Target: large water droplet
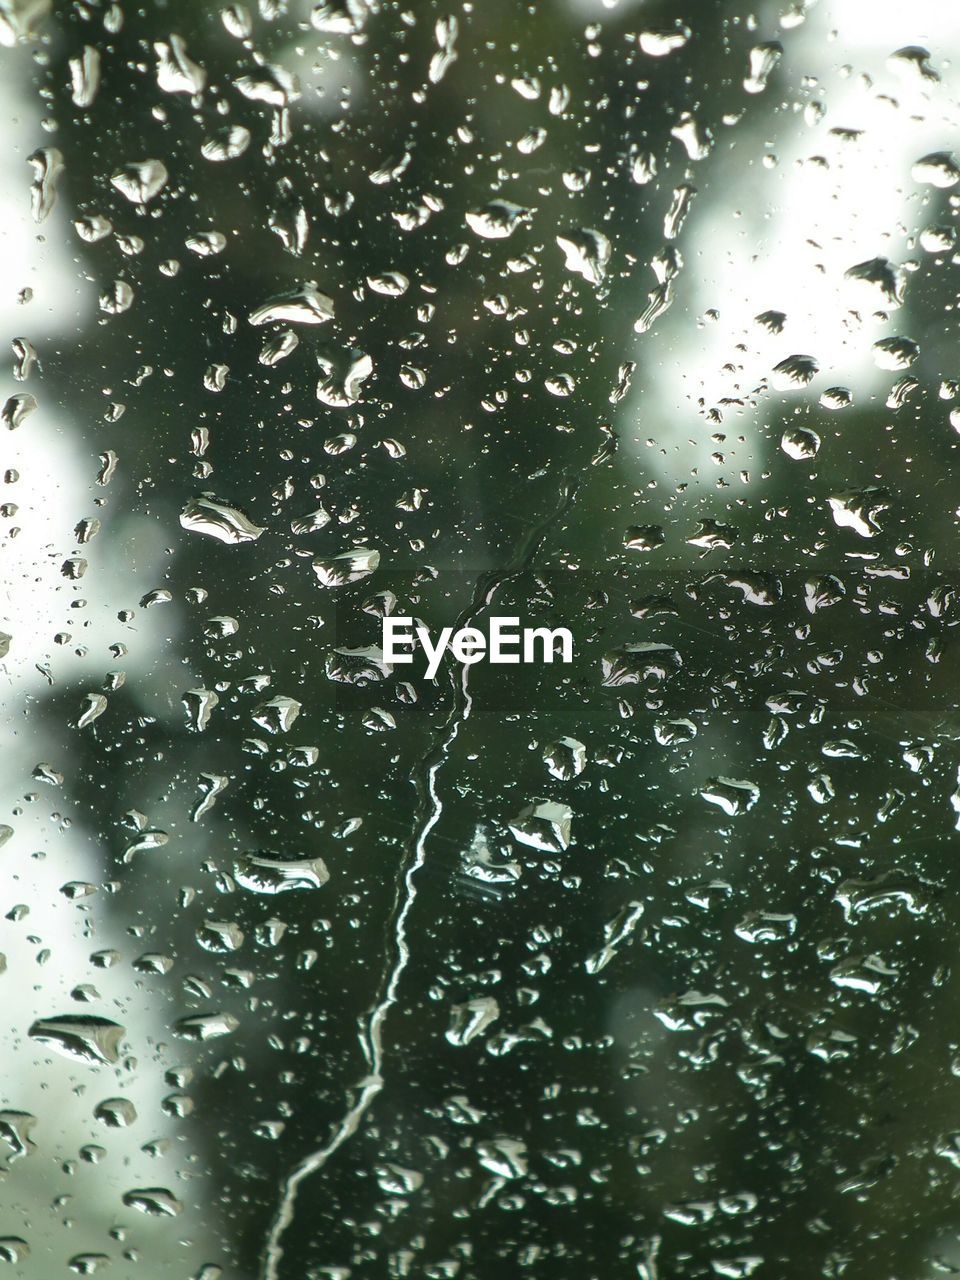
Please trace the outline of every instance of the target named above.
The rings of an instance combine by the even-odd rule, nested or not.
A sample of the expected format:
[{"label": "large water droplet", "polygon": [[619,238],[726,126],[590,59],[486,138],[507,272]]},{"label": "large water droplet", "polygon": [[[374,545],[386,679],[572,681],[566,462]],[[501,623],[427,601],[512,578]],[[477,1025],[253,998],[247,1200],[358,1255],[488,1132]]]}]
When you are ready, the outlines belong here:
[{"label": "large water droplet", "polygon": [[209,494],[189,500],[180,515],[180,524],[186,530],[203,534],[232,545],[255,541],[265,532],[265,528],[255,525],[250,518],[238,508],[230,505]]},{"label": "large water droplet", "polygon": [[273,895],[285,892],[320,888],[330,880],[330,874],[322,858],[308,858],[276,859],[257,853],[251,853],[246,855],[234,865],[233,875],[238,885],[253,893]]},{"label": "large water droplet", "polygon": [[67,1014],[46,1018],[37,1019],[31,1026],[28,1033],[31,1038],[49,1046],[62,1055],[84,1065],[113,1064],[119,1060],[119,1045],[125,1033],[125,1027],[103,1017]]}]

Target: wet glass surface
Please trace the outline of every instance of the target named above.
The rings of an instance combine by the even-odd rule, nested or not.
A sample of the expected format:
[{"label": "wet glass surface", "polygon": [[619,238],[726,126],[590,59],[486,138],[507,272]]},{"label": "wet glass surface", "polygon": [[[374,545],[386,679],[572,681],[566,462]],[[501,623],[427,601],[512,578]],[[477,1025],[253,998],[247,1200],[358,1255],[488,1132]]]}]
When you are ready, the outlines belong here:
[{"label": "wet glass surface", "polygon": [[[956,327],[960,12],[940,0],[758,4],[593,0],[157,2],[0,0],[2,428],[0,659],[4,691],[0,788],[0,1273],[36,1280],[72,1274],[198,1280],[791,1277],[922,1280],[960,1268],[960,1033],[955,1024],[960,758],[957,670],[960,385]],[[383,616],[486,630],[497,615],[573,632],[571,664],[391,666],[382,655]]]}]

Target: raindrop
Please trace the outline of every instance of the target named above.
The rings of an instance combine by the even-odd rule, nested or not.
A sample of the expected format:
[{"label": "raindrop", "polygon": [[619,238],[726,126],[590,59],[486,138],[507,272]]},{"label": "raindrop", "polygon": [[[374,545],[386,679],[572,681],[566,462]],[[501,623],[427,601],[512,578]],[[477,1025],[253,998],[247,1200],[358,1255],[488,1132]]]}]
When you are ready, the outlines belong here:
[{"label": "raindrop", "polygon": [[786,428],[781,438],[781,449],[789,457],[795,460],[808,460],[816,456],[821,444],[820,436],[810,428],[796,427]]},{"label": "raindrop", "polygon": [[915,182],[943,189],[953,188],[960,179],[960,169],[951,153],[937,152],[925,156],[913,164],[911,172]]},{"label": "raindrop", "polygon": [[917,359],[919,355],[919,346],[910,339],[902,337],[891,337],[875,341],[872,347],[875,365],[881,369],[897,371],[910,367]]},{"label": "raindrop", "polygon": [[123,1204],[128,1207],[134,1208],[147,1215],[158,1217],[173,1217],[182,1212],[184,1205],[166,1188],[142,1188],[128,1191],[122,1196]]},{"label": "raindrop", "polygon": [[672,28],[649,30],[641,32],[638,38],[638,43],[641,50],[650,57],[661,58],[684,47],[690,38],[691,32],[689,28],[679,24]]},{"label": "raindrop", "polygon": [[558,244],[564,252],[566,257],[565,266],[567,270],[578,273],[590,284],[597,285],[602,283],[611,254],[610,240],[600,232],[589,229],[583,229],[556,236]]},{"label": "raindrop", "polygon": [[256,326],[277,322],[316,325],[333,320],[334,308],[332,299],[319,291],[313,283],[307,283],[300,289],[278,296],[255,310],[249,315],[249,322]]},{"label": "raindrop", "polygon": [[38,403],[35,397],[28,393],[17,393],[6,400],[0,413],[0,419],[8,430],[13,430],[20,427],[29,415],[37,409]]},{"label": "raindrop", "polygon": [[254,893],[272,895],[290,891],[319,889],[329,881],[330,873],[321,858],[308,858],[276,859],[257,853],[249,853],[234,864],[233,872],[235,880],[240,887]]},{"label": "raindrop", "polygon": [[601,660],[602,682],[605,687],[617,687],[651,682],[656,683],[662,682],[678,671],[682,665],[680,655],[673,646],[660,642],[632,642],[604,655]]},{"label": "raindrop", "polygon": [[94,1117],[101,1123],[108,1127],[115,1128],[127,1127],[135,1123],[138,1114],[132,1102],[123,1098],[109,1098],[99,1103],[94,1110]]},{"label": "raindrop", "polygon": [[174,1034],[181,1038],[204,1042],[230,1035],[238,1028],[239,1022],[233,1015],[223,1012],[188,1015],[178,1020],[174,1025]]},{"label": "raindrop", "polygon": [[663,545],[665,541],[665,534],[662,526],[630,526],[625,532],[623,542],[624,547],[629,550],[647,552],[655,550]]},{"label": "raindrop", "polygon": [[187,56],[185,41],[178,35],[174,34],[169,37],[169,42],[154,42],[154,49],[158,57],[157,74],[157,82],[160,89],[167,93],[184,93],[192,96],[201,93],[206,83],[206,70]]},{"label": "raindrop", "polygon": [[278,695],[259,705],[252,714],[255,723],[271,734],[287,733],[301,712],[301,703],[285,695]]},{"label": "raindrop", "polygon": [[103,1017],[66,1014],[37,1020],[29,1028],[29,1037],[49,1046],[62,1055],[84,1065],[115,1064],[119,1058],[119,1045],[125,1033],[124,1027]]},{"label": "raindrop", "polygon": [[849,389],[842,387],[827,388],[821,395],[818,401],[823,408],[833,411],[838,411],[851,406],[853,402],[852,394]]},{"label": "raindrop", "polygon": [[111,176],[111,184],[132,203],[139,205],[145,205],[155,198],[168,182],[169,174],[164,164],[160,160],[148,159],[142,161],[129,163]]},{"label": "raindrop", "polygon": [[529,217],[529,211],[511,202],[504,200],[496,200],[477,210],[466,214],[467,225],[478,235],[486,239],[500,239],[508,237],[520,223]]},{"label": "raindrop", "polygon": [[71,96],[74,103],[78,108],[85,109],[91,106],[95,100],[100,82],[100,54],[98,49],[87,44],[80,55],[69,60],[69,67],[71,79]]},{"label": "raindrop", "polygon": [[783,45],[776,41],[772,41],[755,45],[749,52],[749,74],[743,82],[743,86],[746,92],[755,95],[764,91],[769,77],[783,55]]},{"label": "raindrop", "polygon": [[312,568],[321,585],[325,587],[337,587],[364,579],[372,574],[380,565],[380,555],[378,551],[366,548],[356,548],[329,558],[317,557],[312,561]]},{"label": "raindrop", "polygon": [[871,538],[882,532],[876,518],[890,506],[886,491],[876,487],[868,487],[863,489],[850,490],[829,497],[828,502],[835,524],[840,528],[851,528],[863,538]]},{"label": "raindrop", "polygon": [[251,141],[250,131],[242,125],[223,126],[202,142],[201,151],[203,158],[209,161],[219,163],[234,159],[244,154]]},{"label": "raindrop", "polygon": [[488,996],[473,999],[463,1004],[451,1006],[450,1021],[445,1037],[449,1043],[457,1047],[464,1047],[483,1034],[500,1016],[500,1009],[495,998]]},{"label": "raindrop", "polygon": [[64,169],[63,155],[56,147],[39,148],[28,157],[28,162],[33,169],[34,176],[31,188],[31,209],[34,220],[38,223],[44,222],[54,208],[57,197],[57,185]]},{"label": "raindrop", "polygon": [[701,797],[720,808],[729,816],[739,816],[749,811],[756,803],[760,795],[760,788],[751,781],[720,776],[709,780],[700,791]]},{"label": "raindrop", "polygon": [[545,747],[543,751],[543,759],[551,776],[559,780],[569,780],[580,775],[586,766],[587,754],[585,745],[576,739],[565,735]]},{"label": "raindrop", "polygon": [[864,304],[888,310],[898,308],[903,302],[906,278],[902,268],[895,267],[887,258],[878,257],[853,265],[844,274],[844,279],[854,287],[851,291]]},{"label": "raindrop", "polygon": [[773,368],[771,381],[774,388],[781,391],[789,391],[808,386],[819,371],[819,365],[816,359],[810,355],[794,354],[783,359]]},{"label": "raindrop", "polygon": [[526,806],[508,825],[510,832],[520,843],[543,852],[561,852],[570,845],[572,812],[567,805],[549,801],[538,801]]},{"label": "raindrop", "polygon": [[188,500],[180,515],[180,525],[188,531],[200,533],[231,545],[255,541],[265,532],[265,528],[255,525],[240,509],[227,504],[210,494]]}]

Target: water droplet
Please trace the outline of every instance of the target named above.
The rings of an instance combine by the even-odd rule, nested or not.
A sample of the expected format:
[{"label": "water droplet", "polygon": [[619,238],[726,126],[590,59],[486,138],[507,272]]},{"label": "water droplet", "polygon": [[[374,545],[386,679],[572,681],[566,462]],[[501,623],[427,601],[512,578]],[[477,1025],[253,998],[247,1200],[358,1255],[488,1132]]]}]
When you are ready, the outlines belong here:
[{"label": "water droplet", "polygon": [[92,692],[85,695],[82,711],[77,721],[77,728],[84,728],[93,722],[107,710],[108,700],[103,694]]},{"label": "water droplet", "polygon": [[602,283],[611,254],[611,245],[609,240],[603,233],[585,228],[572,231],[556,237],[557,242],[566,255],[565,265],[566,269],[580,274],[589,284],[598,285]]},{"label": "water droplet", "polygon": [[841,580],[834,575],[827,574],[812,577],[806,580],[804,587],[804,603],[809,612],[814,613],[837,604],[845,598],[846,590]]},{"label": "water droplet", "polygon": [[552,375],[544,380],[544,387],[555,396],[559,398],[569,397],[574,391],[576,387],[576,383],[571,375],[565,373]]},{"label": "water droplet", "polygon": [[320,888],[328,882],[330,874],[323,860],[319,858],[308,858],[276,859],[257,853],[251,853],[246,855],[234,865],[234,878],[239,886],[253,893],[275,895],[283,892],[316,889]]},{"label": "water droplet", "polygon": [[679,718],[657,722],[654,726],[654,738],[661,746],[673,746],[686,744],[694,739],[697,734],[697,728],[693,721],[686,718]]},{"label": "water droplet", "polygon": [[710,131],[701,126],[694,116],[688,112],[683,112],[681,116],[679,122],[671,128],[671,136],[678,140],[683,146],[689,159],[695,162],[705,159],[709,154],[713,144],[713,140]]},{"label": "water droplet", "polygon": [[71,79],[71,94],[73,102],[78,108],[85,109],[91,106],[95,100],[100,82],[100,54],[98,48],[88,45],[83,48],[81,55],[68,60]]},{"label": "water droplet", "polygon": [[374,1175],[380,1190],[385,1194],[396,1196],[407,1196],[413,1194],[422,1186],[424,1180],[423,1173],[394,1164],[379,1164],[374,1167]]},{"label": "water droplet", "polygon": [[696,532],[685,540],[688,544],[702,548],[706,552],[721,549],[730,549],[739,538],[739,530],[734,526],[710,519],[703,519],[698,522],[698,528]]},{"label": "water droplet", "polygon": [[169,174],[164,164],[160,160],[149,159],[130,163],[112,175],[111,184],[132,203],[144,206],[157,196],[169,180]]},{"label": "water droplet", "polygon": [[38,223],[44,222],[54,208],[57,197],[57,185],[64,170],[63,154],[55,147],[39,148],[28,157],[28,162],[32,167],[34,174],[31,190],[31,209],[34,220]]},{"label": "water droplet", "polygon": [[232,1034],[239,1025],[238,1019],[225,1011],[216,1013],[188,1015],[176,1021],[173,1029],[175,1034],[181,1038],[204,1042]]},{"label": "water droplet", "polygon": [[919,345],[912,340],[904,337],[891,337],[875,341],[872,347],[874,361],[878,368],[897,371],[910,367],[917,359],[919,355]]},{"label": "water droplet", "polygon": [[407,292],[410,282],[407,276],[397,271],[388,271],[379,274],[367,276],[366,283],[371,290],[384,296],[393,297],[400,297]]},{"label": "water droplet", "polygon": [[808,460],[816,456],[821,444],[820,436],[810,428],[792,427],[785,430],[781,438],[781,449],[789,457],[795,460]]},{"label": "water droplet", "polygon": [[251,141],[250,130],[240,125],[222,126],[201,144],[201,154],[205,160],[220,163],[243,156]]},{"label": "water droplet", "polygon": [[836,525],[840,528],[851,528],[862,537],[871,538],[880,533],[881,529],[877,521],[877,516],[890,507],[886,491],[876,487],[868,487],[863,489],[849,490],[827,498]]},{"label": "water droplet", "polygon": [[455,45],[458,33],[458,23],[456,17],[452,15],[437,19],[434,28],[434,36],[438,49],[432,54],[428,69],[428,79],[433,84],[439,83],[451,65],[456,61],[457,55]]},{"label": "water droplet", "polygon": [[476,1147],[476,1155],[481,1166],[499,1178],[512,1179],[524,1177],[528,1170],[527,1148],[524,1142],[506,1137],[501,1137],[491,1141],[479,1142]]},{"label": "water droplet", "polygon": [[853,397],[849,389],[842,387],[832,387],[825,390],[818,399],[820,404],[823,408],[833,411],[837,411],[850,407],[853,403]]},{"label": "water droplet", "polygon": [[238,91],[249,101],[263,104],[281,111],[301,97],[300,81],[296,74],[277,64],[261,63],[254,72],[237,77],[234,83]]},{"label": "water droplet", "polygon": [[585,745],[572,737],[564,736],[545,747],[543,753],[543,759],[551,776],[562,781],[571,779],[580,775],[586,766],[587,754]]},{"label": "water droplet", "polygon": [[674,241],[680,233],[690,209],[693,200],[697,193],[697,189],[688,183],[682,183],[674,190],[670,206],[664,218],[663,230],[665,239]]},{"label": "water droplet", "polygon": [[953,188],[960,179],[960,170],[952,154],[945,152],[936,152],[923,157],[912,165],[911,173],[915,182],[943,189]]},{"label": "water droplet", "polygon": [[93,1253],[80,1253],[72,1256],[68,1262],[69,1269],[79,1275],[87,1276],[93,1275],[110,1265],[111,1260],[109,1255]]},{"label": "water droplet", "polygon": [[898,971],[889,967],[876,955],[850,957],[832,968],[829,975],[831,982],[838,987],[859,991],[869,995],[877,994],[884,984],[882,979],[895,977]]},{"label": "water droplet", "polygon": [[659,526],[630,526],[625,532],[623,542],[624,547],[629,550],[647,552],[655,550],[665,543],[665,531]]},{"label": "water droplet", "polygon": [[180,524],[186,530],[203,534],[232,545],[255,541],[265,532],[265,528],[255,525],[240,509],[227,504],[210,494],[188,500],[180,516]]},{"label": "water droplet", "polygon": [[672,28],[649,30],[642,31],[638,38],[638,43],[641,50],[650,57],[662,58],[684,47],[688,41],[691,35],[690,29],[678,23]]},{"label": "water droplet", "polygon": [[[0,1262],[12,1264],[18,1264],[26,1259],[30,1254],[30,1248],[27,1242],[21,1237],[9,1236],[0,1236]],[[0,14],[0,35],[2,35],[4,18]]]},{"label": "water droplet", "polygon": [[318,355],[318,363],[324,376],[319,381],[316,390],[317,399],[332,408],[346,408],[356,403],[361,397],[363,384],[373,372],[373,361],[369,355],[354,351],[349,353],[343,361],[336,361],[326,356]]},{"label": "water droplet", "polygon": [[887,65],[906,82],[925,82],[931,84],[939,83],[940,78],[931,66],[929,50],[920,46],[909,46],[899,49],[887,57]]},{"label": "water droplet", "polygon": [[279,322],[317,325],[334,319],[334,307],[332,299],[318,290],[316,286],[309,282],[300,289],[281,295],[264,304],[250,314],[249,321],[253,326]]},{"label": "water droplet", "polygon": [[466,224],[478,235],[486,239],[500,239],[508,237],[520,223],[529,217],[529,211],[511,202],[504,200],[495,200],[478,210],[466,213]]},{"label": "water droplet", "polygon": [[883,257],[877,257],[857,264],[846,271],[843,278],[853,286],[851,291],[860,304],[889,310],[899,307],[903,301],[906,278],[904,271]]},{"label": "water droplet", "polygon": [[189,237],[185,240],[185,245],[189,250],[202,257],[214,256],[223,252],[227,245],[227,237],[218,231],[205,231]]},{"label": "water droplet", "polygon": [[666,1218],[683,1226],[702,1226],[712,1221],[716,1215],[718,1205],[713,1201],[684,1201],[679,1203],[667,1205],[662,1212]]},{"label": "water droplet", "polygon": [[783,46],[777,40],[756,45],[749,52],[749,73],[742,83],[746,92],[756,95],[764,91],[769,77],[783,55]]},{"label": "water droplet", "polygon": [[896,869],[865,879],[852,878],[844,881],[835,889],[834,900],[842,907],[847,923],[854,922],[860,916],[883,910],[891,913],[901,907],[912,915],[922,915],[927,911],[930,899],[929,892],[921,880],[910,873]]},{"label": "water droplet", "polygon": [[772,370],[771,384],[776,390],[789,391],[808,386],[819,371],[819,364],[813,356],[801,354],[794,354],[780,361]]},{"label": "water droplet", "polygon": [[302,703],[283,695],[277,695],[256,707],[252,714],[253,721],[270,734],[287,733],[299,715]]},{"label": "water droplet", "polygon": [[604,655],[601,660],[602,682],[605,687],[616,687],[651,682],[658,683],[667,679],[678,671],[682,665],[680,655],[672,645],[659,642],[630,642]]},{"label": "water droplet", "polygon": [[184,1205],[166,1188],[140,1188],[130,1190],[123,1195],[122,1200],[125,1206],[136,1209],[147,1215],[161,1217],[173,1217],[182,1212]]},{"label": "water droplet", "polygon": [[638,185],[646,185],[656,176],[658,169],[656,155],[652,152],[635,148],[631,150],[629,157],[631,180]]},{"label": "water droplet", "polygon": [[566,805],[549,801],[538,801],[524,807],[517,817],[508,823],[509,830],[516,840],[525,845],[544,852],[561,852],[569,846],[571,835],[572,810]]},{"label": "water droplet", "polygon": [[99,1103],[94,1110],[94,1117],[101,1123],[108,1127],[117,1128],[127,1127],[135,1123],[137,1116],[136,1108],[128,1099],[120,1098],[108,1098]]},{"label": "water droplet", "polygon": [[74,221],[74,226],[80,238],[87,243],[95,243],[109,236],[114,229],[109,219],[99,214],[89,214]]},{"label": "water droplet", "polygon": [[236,951],[244,944],[244,932],[234,921],[217,921],[207,919],[197,931],[197,941],[206,951],[216,954],[224,954]]},{"label": "water droplet", "polygon": [[589,974],[594,975],[604,970],[616,956],[623,944],[631,940],[642,917],[644,909],[642,903],[634,901],[629,903],[611,920],[604,925],[603,934],[603,946],[585,960],[584,967]]},{"label": "water droplet", "polygon": [[200,733],[205,730],[209,722],[212,711],[219,703],[219,697],[215,692],[204,689],[193,689],[185,692],[182,696],[182,701],[186,712],[188,728]]},{"label": "water droplet", "polygon": [[760,788],[752,781],[720,776],[708,780],[707,785],[700,790],[701,796],[710,803],[719,807],[729,816],[739,816],[753,808],[760,796]]},{"label": "water droplet", "polygon": [[62,1055],[84,1065],[113,1064],[119,1060],[119,1045],[126,1031],[123,1026],[102,1017],[67,1014],[53,1017],[37,1019],[30,1027],[28,1033],[31,1038],[49,1046]]},{"label": "water droplet", "polygon": [[10,1149],[10,1154],[6,1161],[8,1166],[15,1161],[28,1155],[35,1144],[30,1135],[37,1122],[37,1117],[28,1112],[12,1110],[2,1110],[0,1114],[0,1138]]},{"label": "water droplet", "polygon": [[358,581],[371,575],[380,565],[380,552],[367,548],[356,548],[329,558],[317,557],[312,562],[313,571],[322,585],[326,587],[337,587]]},{"label": "water droplet", "polygon": [[769,333],[777,335],[783,331],[787,318],[784,312],[773,310],[767,310],[755,316],[755,322]]},{"label": "water droplet", "polygon": [[378,646],[363,646],[358,648],[336,647],[329,652],[325,660],[325,671],[327,678],[334,682],[353,685],[361,687],[380,682],[391,674],[392,668],[384,661],[383,652]]},{"label": "water droplet", "polygon": [[211,810],[215,807],[218,797],[228,788],[230,780],[228,776],[208,772],[200,772],[198,782],[201,793],[201,798],[194,807],[190,814],[191,821],[197,822]]},{"label": "water droplet", "polygon": [[184,93],[192,96],[201,93],[206,83],[207,76],[204,68],[192,60],[187,54],[185,42],[179,35],[174,34],[169,37],[169,42],[154,42],[154,49],[158,58],[157,73],[157,82],[160,89],[167,93]]},{"label": "water droplet", "polygon": [[797,925],[796,915],[760,911],[755,911],[744,916],[734,929],[736,936],[751,944],[788,941],[795,933]]},{"label": "water droplet", "polygon": [[0,413],[0,419],[8,430],[13,430],[20,427],[29,415],[37,409],[38,403],[35,397],[29,393],[19,393],[9,397],[5,402]]}]

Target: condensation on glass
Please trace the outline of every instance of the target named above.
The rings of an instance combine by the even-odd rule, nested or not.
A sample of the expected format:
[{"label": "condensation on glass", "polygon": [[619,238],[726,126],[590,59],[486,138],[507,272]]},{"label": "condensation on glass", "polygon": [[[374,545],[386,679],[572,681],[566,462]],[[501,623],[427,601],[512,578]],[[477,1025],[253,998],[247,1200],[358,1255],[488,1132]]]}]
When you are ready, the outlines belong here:
[{"label": "condensation on glass", "polygon": [[[926,1277],[960,1268],[960,1034],[956,1021],[960,719],[956,696],[960,403],[956,308],[960,11],[945,2],[630,0],[248,0],[247,4],[0,0],[2,427],[0,658],[4,703],[0,789],[0,1272],[30,1280],[98,1274],[157,1280],[402,1280]],[[494,614],[573,631],[573,663],[392,668],[380,647],[384,616],[484,630]]]}]

